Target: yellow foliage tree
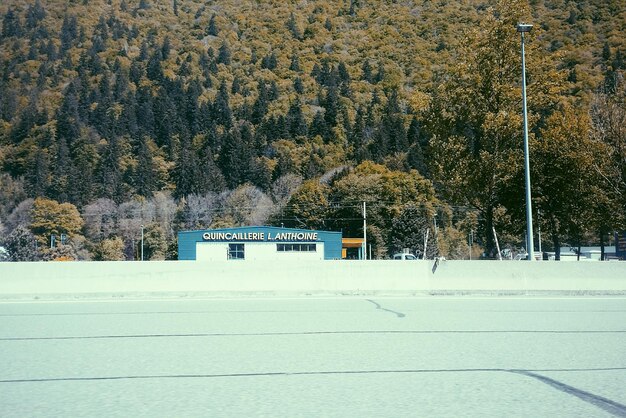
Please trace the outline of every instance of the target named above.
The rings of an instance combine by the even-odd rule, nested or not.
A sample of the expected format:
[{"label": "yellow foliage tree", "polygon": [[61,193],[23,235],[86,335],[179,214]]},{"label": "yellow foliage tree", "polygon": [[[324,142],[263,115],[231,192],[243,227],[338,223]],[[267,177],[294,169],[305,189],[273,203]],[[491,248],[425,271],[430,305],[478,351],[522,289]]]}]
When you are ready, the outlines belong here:
[{"label": "yellow foliage tree", "polygon": [[45,246],[50,244],[50,236],[54,235],[58,237],[63,233],[69,238],[80,235],[84,222],[78,210],[73,204],[67,203],[60,203],[54,200],[43,198],[35,199],[31,213],[32,220],[30,225],[30,229],[36,237],[41,246]]}]

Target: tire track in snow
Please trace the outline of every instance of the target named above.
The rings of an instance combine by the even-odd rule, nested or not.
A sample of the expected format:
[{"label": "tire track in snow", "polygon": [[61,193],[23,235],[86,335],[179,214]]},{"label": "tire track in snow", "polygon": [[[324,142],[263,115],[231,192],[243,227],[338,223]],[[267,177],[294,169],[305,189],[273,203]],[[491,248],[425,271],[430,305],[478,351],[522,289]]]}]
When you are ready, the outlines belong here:
[{"label": "tire track in snow", "polygon": [[624,330],[592,330],[574,331],[552,330],[362,330],[352,331],[316,331],[249,333],[200,333],[178,334],[145,334],[72,336],[22,337],[0,337],[0,341],[29,341],[99,339],[122,339],[145,338],[182,338],[227,337],[266,336],[297,336],[320,335],[349,335],[360,334],[364,335],[387,334],[405,334],[409,335],[414,334],[619,334],[626,333]]},{"label": "tire track in snow", "polygon": [[399,312],[384,308],[378,303],[375,301],[370,299],[366,299],[368,302],[373,303],[376,307],[378,309],[389,312],[394,314],[399,318],[403,318],[407,316],[403,313]]},{"label": "tire track in snow", "polygon": [[590,393],[542,375],[525,370],[510,370],[509,372],[526,376],[531,377],[544,383],[562,392],[580,399],[618,417],[626,417],[626,405],[621,404],[604,397]]}]

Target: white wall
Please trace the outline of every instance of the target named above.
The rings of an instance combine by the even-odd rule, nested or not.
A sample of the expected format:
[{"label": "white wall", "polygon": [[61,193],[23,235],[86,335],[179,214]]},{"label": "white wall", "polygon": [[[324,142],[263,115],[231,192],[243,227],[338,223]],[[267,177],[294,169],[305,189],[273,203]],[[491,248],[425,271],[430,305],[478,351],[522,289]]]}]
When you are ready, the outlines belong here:
[{"label": "white wall", "polygon": [[100,295],[105,298],[113,295],[170,293],[223,295],[240,294],[372,294],[421,294],[453,292],[487,293],[518,293],[533,292],[626,294],[626,262],[566,263],[550,262],[442,261],[433,274],[433,261],[302,261],[286,260],[279,263],[272,261],[243,262],[237,261],[209,262],[190,261],[154,262],[78,262],[0,263],[0,298],[8,299],[12,298],[53,297],[61,295]]},{"label": "white wall", "polygon": [[[244,242],[245,254],[245,261],[257,261],[261,260],[276,261],[301,260],[307,260],[311,261],[324,259],[324,242],[316,242],[316,252],[277,252],[277,246],[278,242]],[[228,252],[228,243],[222,242],[196,242],[196,261],[226,261]]]},{"label": "white wall", "polygon": [[220,261],[227,260],[228,250],[228,243],[214,242],[196,242],[196,261]]}]

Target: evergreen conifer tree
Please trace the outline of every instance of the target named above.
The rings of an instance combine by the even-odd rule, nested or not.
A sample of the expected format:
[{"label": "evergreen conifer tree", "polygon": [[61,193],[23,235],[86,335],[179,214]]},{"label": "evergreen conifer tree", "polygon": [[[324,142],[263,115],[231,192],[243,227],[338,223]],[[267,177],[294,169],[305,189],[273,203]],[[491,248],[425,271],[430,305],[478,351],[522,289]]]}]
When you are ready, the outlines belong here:
[{"label": "evergreen conifer tree", "polygon": [[210,19],[209,22],[206,33],[209,35],[214,36],[218,36],[219,32],[219,30],[215,21],[215,14],[213,14]]},{"label": "evergreen conifer tree", "polygon": [[153,154],[149,142],[149,138],[144,135],[140,135],[137,154],[137,165],[133,177],[133,183],[137,194],[148,198],[151,197],[156,189],[156,180],[154,170]]},{"label": "evergreen conifer tree", "polygon": [[214,154],[210,144],[213,141],[207,140],[200,153],[200,163],[201,183],[199,188],[201,194],[206,194],[210,192],[221,193],[226,187],[226,183],[223,175],[214,160]]},{"label": "evergreen conifer tree", "polygon": [[137,110],[138,132],[143,135],[153,136],[155,132],[154,130],[155,120],[153,108],[153,98],[150,89],[146,87],[140,87],[137,92],[136,99],[137,97]]},{"label": "evergreen conifer tree", "polygon": [[161,54],[163,59],[166,60],[169,58],[171,50],[171,43],[170,38],[169,36],[165,36],[161,48]]},{"label": "evergreen conifer tree", "polygon": [[350,144],[352,148],[352,158],[358,163],[371,159],[371,156],[367,147],[366,134],[367,136],[365,120],[366,117],[365,112],[362,107],[359,107],[356,112],[355,121],[350,133],[349,138]]},{"label": "evergreen conifer tree", "polygon": [[22,28],[20,19],[18,13],[10,7],[6,13],[3,19],[2,26],[2,30],[0,33],[2,39],[6,39],[14,36],[16,37],[21,36],[22,32]]},{"label": "evergreen conifer tree", "polygon": [[38,148],[35,152],[27,172],[26,177],[29,195],[36,197],[41,197],[45,196],[50,184],[50,171],[49,164],[50,166],[49,157],[47,151],[42,148]]},{"label": "evergreen conifer tree", "polygon": [[79,207],[89,203],[95,196],[96,191],[94,185],[94,173],[98,160],[98,154],[96,148],[85,135],[81,135],[73,144],[70,153],[72,160],[72,164],[69,168],[68,176],[69,180],[68,197],[68,201]]},{"label": "evergreen conifer tree", "polygon": [[292,71],[296,72],[300,72],[301,70],[298,55],[294,52],[292,55],[289,69]]},{"label": "evergreen conifer tree", "polygon": [[272,70],[274,70],[277,66],[277,59],[276,55],[274,51],[271,52],[271,53],[265,56],[262,60],[261,64],[261,68]]},{"label": "evergreen conifer tree", "polygon": [[222,81],[217,95],[213,106],[214,116],[217,123],[223,126],[228,129],[232,126],[233,121],[233,117],[229,102],[229,95],[226,82]]},{"label": "evergreen conifer tree", "polygon": [[147,77],[151,80],[157,82],[161,82],[164,77],[162,68],[161,63],[163,59],[161,49],[156,49],[151,56],[147,65],[146,72]]},{"label": "evergreen conifer tree", "polygon": [[296,77],[293,81],[293,83],[294,91],[298,94],[304,94],[304,86],[300,77]]},{"label": "evergreen conifer tree", "polygon": [[374,83],[379,83],[384,80],[385,76],[385,68],[383,62],[381,61],[378,66],[378,70],[373,80]]},{"label": "evergreen conifer tree", "polygon": [[324,116],[324,112],[321,111],[316,113],[310,125],[309,130],[309,136],[313,138],[318,135],[323,138],[328,138],[329,130]]},{"label": "evergreen conifer tree", "polygon": [[263,119],[267,112],[269,104],[268,93],[266,85],[264,80],[260,80],[258,84],[258,96],[253,106],[251,120],[255,124],[259,124]]},{"label": "evergreen conifer tree", "polygon": [[291,33],[294,39],[301,40],[302,38],[302,33],[298,26],[297,22],[293,13],[292,11],[289,18],[287,23],[287,27]]},{"label": "evergreen conifer tree", "polygon": [[227,42],[225,41],[224,41],[219,49],[217,60],[217,62],[226,65],[230,65],[231,63],[231,53],[230,48]]},{"label": "evergreen conifer tree", "polygon": [[45,18],[47,14],[44,8],[41,4],[39,0],[36,0],[34,4],[29,5],[27,9],[26,16],[26,24],[27,28],[32,29],[36,29],[41,21]]},{"label": "evergreen conifer tree", "polygon": [[370,83],[373,83],[374,78],[370,62],[367,59],[363,61],[362,68],[362,74],[361,79]]},{"label": "evergreen conifer tree", "polygon": [[184,135],[182,138],[180,150],[178,153],[178,159],[174,171],[174,179],[176,186],[174,196],[180,198],[192,194],[197,194],[201,192],[202,173],[200,171],[200,166],[199,161],[191,140],[188,136]]},{"label": "evergreen conifer tree", "polygon": [[308,131],[308,127],[302,111],[300,100],[298,99],[292,103],[289,109],[287,116],[287,122],[289,126],[289,133],[292,138],[303,137],[307,135]]},{"label": "evergreen conifer tree", "polygon": [[242,161],[242,155],[244,148],[240,130],[237,126],[233,126],[225,136],[219,156],[218,162],[224,176],[228,188],[233,189],[242,183],[247,176],[248,167]]},{"label": "evergreen conifer tree", "polygon": [[107,144],[103,149],[100,158],[100,163],[98,167],[98,177],[100,188],[100,196],[113,200],[117,203],[121,202],[124,198],[122,182],[122,174],[120,163],[122,152],[119,139],[114,136],[108,140]]},{"label": "evergreen conifer tree", "polygon": [[79,106],[76,88],[77,82],[74,81],[70,83],[66,90],[65,89],[63,100],[56,116],[57,124],[57,136],[64,139],[68,145],[71,145],[74,140],[79,137],[81,124],[79,113]]},{"label": "evergreen conifer tree", "polygon": [[423,205],[420,207],[412,204],[405,206],[399,216],[393,220],[389,240],[391,253],[402,252],[406,247],[411,252],[421,258],[424,254],[424,244],[427,231],[429,235],[428,243],[426,249],[426,259],[433,259],[439,255],[438,247],[436,241],[436,233],[432,221],[434,213],[433,209]]},{"label": "evergreen conifer tree", "polygon": [[48,195],[54,199],[61,202],[67,202],[68,200],[69,174],[73,169],[72,161],[70,158],[70,153],[65,136],[61,136],[57,138],[56,154],[52,166],[52,174],[49,192]]}]

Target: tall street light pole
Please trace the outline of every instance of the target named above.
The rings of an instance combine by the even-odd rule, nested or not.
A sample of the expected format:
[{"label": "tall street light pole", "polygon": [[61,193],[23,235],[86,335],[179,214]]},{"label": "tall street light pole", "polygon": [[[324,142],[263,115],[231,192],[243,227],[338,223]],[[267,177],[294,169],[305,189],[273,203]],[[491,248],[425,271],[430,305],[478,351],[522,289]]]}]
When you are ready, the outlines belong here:
[{"label": "tall street light pole", "polygon": [[517,26],[517,30],[521,35],[522,78],[522,94],[523,116],[524,146],[525,180],[526,204],[527,238],[527,246],[528,260],[534,261],[534,246],[533,237],[532,214],[530,171],[529,157],[528,134],[527,106],[526,91],[525,56],[524,41],[525,43],[525,33],[529,33],[534,25],[519,23]]},{"label": "tall street light pole", "polygon": [[364,200],[363,205],[363,235],[362,256],[362,260],[367,260],[367,231],[366,233],[367,226],[367,222],[366,203]]}]

